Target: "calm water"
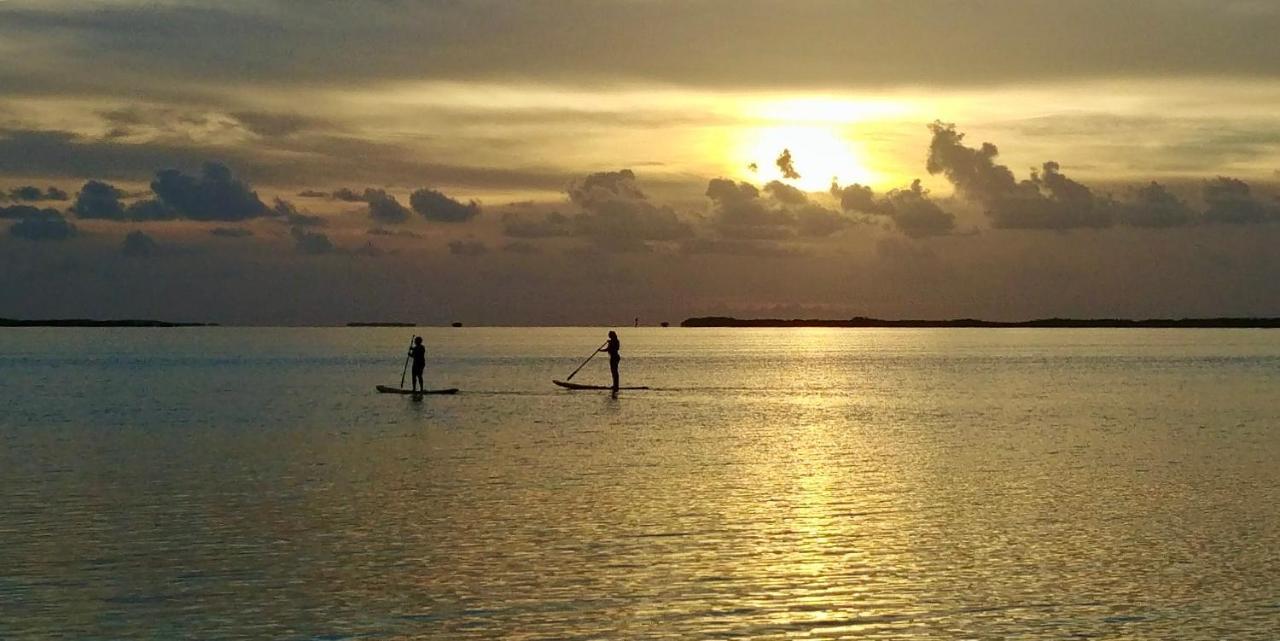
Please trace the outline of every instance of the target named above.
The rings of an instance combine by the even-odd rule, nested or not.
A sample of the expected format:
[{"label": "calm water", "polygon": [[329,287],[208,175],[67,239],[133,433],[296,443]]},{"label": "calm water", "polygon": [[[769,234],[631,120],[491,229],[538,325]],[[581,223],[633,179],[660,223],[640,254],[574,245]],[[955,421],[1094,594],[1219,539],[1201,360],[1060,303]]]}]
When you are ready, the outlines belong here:
[{"label": "calm water", "polygon": [[[998,638],[1280,639],[1280,330],[622,330],[624,384],[652,384],[651,392],[566,392],[552,386],[604,339],[604,329],[428,329],[429,385],[462,387],[462,395],[421,399],[373,394],[374,384],[398,384],[410,329],[0,330],[0,639],[451,639]],[[599,358],[574,381],[607,382],[607,363]]]}]

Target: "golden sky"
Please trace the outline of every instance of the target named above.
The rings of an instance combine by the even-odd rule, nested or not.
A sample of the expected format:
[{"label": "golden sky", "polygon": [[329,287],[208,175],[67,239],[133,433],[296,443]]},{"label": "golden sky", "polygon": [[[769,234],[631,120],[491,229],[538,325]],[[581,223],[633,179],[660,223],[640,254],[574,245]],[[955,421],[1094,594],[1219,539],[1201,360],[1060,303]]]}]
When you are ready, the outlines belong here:
[{"label": "golden sky", "polygon": [[[986,316],[1272,313],[1277,295],[1254,285],[1276,277],[1269,256],[1241,254],[1240,242],[1272,234],[1280,215],[1274,188],[1280,168],[1279,4],[1244,0],[809,2],[721,1],[409,2],[6,0],[0,11],[0,207],[10,232],[0,243],[8,271],[0,316],[182,314],[231,322],[338,322],[365,309],[438,321],[465,314],[486,322],[607,322],[609,312],[573,296],[572,265],[586,262],[629,283],[627,293],[644,314],[811,312],[817,315]],[[427,265],[472,289],[425,291],[417,303],[354,294]],[[256,306],[263,270],[305,280],[317,298],[343,297],[344,306]],[[1101,247],[1134,247],[1169,264],[1147,271],[1116,263],[1097,273]],[[1230,279],[1229,297],[1201,292],[1173,272],[1200,264],[1206,280]],[[182,284],[209,281],[226,291],[217,303],[188,299]],[[1029,255],[1038,279],[1008,290]],[[46,292],[127,288],[116,298]],[[544,292],[525,304],[501,305],[531,287]],[[1045,283],[1079,293],[1042,301]],[[171,291],[150,309],[140,300],[147,291]],[[757,279],[746,278],[763,260],[779,263]]]}]

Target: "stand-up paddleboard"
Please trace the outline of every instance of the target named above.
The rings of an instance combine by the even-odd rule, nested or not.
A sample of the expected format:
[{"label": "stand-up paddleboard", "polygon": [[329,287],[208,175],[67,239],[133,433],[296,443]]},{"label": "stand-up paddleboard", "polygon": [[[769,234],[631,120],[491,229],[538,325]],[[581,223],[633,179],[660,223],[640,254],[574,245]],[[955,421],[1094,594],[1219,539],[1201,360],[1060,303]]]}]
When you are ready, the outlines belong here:
[{"label": "stand-up paddleboard", "polygon": [[379,385],[375,387],[379,393],[414,395],[449,395],[459,393],[459,388],[453,388],[421,391],[415,390],[408,390],[400,388]]},{"label": "stand-up paddleboard", "polygon": [[[553,380],[554,384],[570,390],[599,390],[610,391],[614,388],[610,386],[592,385],[577,384],[558,380]],[[650,388],[646,386],[637,386],[625,387],[618,387],[619,390],[649,390]]]}]

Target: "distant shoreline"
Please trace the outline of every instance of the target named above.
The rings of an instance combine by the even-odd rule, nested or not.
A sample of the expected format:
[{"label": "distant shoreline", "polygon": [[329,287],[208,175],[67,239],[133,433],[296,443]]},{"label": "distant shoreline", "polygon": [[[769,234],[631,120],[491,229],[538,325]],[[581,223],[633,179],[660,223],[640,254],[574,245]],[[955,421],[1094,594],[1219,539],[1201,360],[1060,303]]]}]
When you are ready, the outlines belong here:
[{"label": "distant shoreline", "polygon": [[0,327],[79,327],[98,328],[121,327],[146,328],[199,327],[206,327],[219,326],[215,323],[195,323],[171,322],[143,319],[104,320],[88,319],[53,319],[23,320],[0,318]]},{"label": "distant shoreline", "polygon": [[1055,318],[1008,322],[967,319],[933,320],[888,320],[860,317],[843,320],[805,319],[741,319],[730,317],[693,317],[680,322],[682,328],[794,328],[815,327],[838,328],[1258,328],[1265,329],[1280,328],[1280,318],[1206,318],[1129,320],[1125,319],[1071,319]]}]

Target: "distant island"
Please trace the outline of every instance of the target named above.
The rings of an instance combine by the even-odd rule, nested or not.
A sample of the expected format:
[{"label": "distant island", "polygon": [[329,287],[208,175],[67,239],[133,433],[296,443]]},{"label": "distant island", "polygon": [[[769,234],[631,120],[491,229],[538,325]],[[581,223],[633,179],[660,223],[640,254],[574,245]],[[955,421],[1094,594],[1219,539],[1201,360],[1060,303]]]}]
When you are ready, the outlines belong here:
[{"label": "distant island", "polygon": [[413,323],[393,322],[351,322],[346,325],[348,327],[414,327],[417,325]]},{"label": "distant island", "polygon": [[1054,318],[1011,322],[989,321],[972,319],[930,320],[887,320],[863,317],[856,317],[846,320],[802,319],[740,319],[729,317],[695,317],[681,321],[681,327],[753,327],[776,328],[801,327],[874,328],[1280,328],[1280,318],[1210,318],[1130,320],[1126,319],[1072,319]]},{"label": "distant island", "polygon": [[0,318],[0,327],[88,327],[92,328],[113,327],[163,328],[170,327],[198,327],[217,326],[217,323],[192,323],[170,322],[142,319],[102,320],[90,319],[54,319],[24,320]]}]

